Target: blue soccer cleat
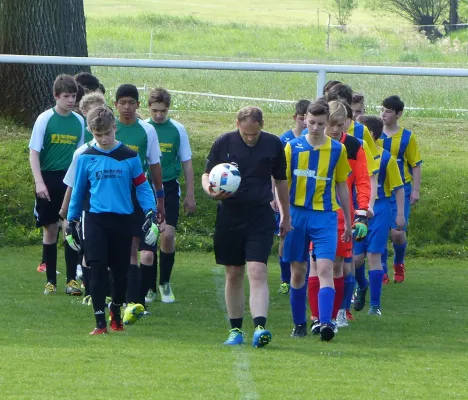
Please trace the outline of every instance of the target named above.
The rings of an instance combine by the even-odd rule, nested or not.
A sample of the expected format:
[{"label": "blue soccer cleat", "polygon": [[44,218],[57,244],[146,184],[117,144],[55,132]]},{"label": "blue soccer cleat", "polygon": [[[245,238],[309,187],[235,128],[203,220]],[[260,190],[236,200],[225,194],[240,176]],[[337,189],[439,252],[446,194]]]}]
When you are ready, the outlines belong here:
[{"label": "blue soccer cleat", "polygon": [[266,346],[270,342],[272,338],[272,334],[261,326],[257,326],[254,333],[253,337],[252,346],[256,348],[258,348]]},{"label": "blue soccer cleat", "polygon": [[234,328],[230,330],[230,333],[228,339],[223,344],[228,345],[232,346],[244,344],[244,340],[243,333],[239,328]]}]

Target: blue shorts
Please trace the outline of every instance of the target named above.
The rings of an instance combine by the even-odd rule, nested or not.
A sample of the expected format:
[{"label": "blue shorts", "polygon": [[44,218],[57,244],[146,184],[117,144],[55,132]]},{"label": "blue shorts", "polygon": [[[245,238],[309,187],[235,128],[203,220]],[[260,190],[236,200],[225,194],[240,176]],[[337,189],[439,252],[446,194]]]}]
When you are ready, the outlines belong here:
[{"label": "blue shorts", "polygon": [[[409,183],[404,184],[405,198],[405,208],[404,212],[405,220],[405,225],[402,231],[406,231],[407,229],[410,213],[410,198],[412,189],[412,185],[413,184]],[[393,193],[390,199],[391,203],[392,218],[391,229],[397,229],[396,221],[397,213],[397,206],[396,199]]]},{"label": "blue shorts", "polygon": [[337,213],[334,211],[319,211],[311,210],[301,207],[291,206],[291,216],[293,229],[287,235],[284,242],[283,259],[286,262],[306,262],[309,257],[309,245],[311,241],[314,243],[314,253],[317,259],[328,259],[333,261],[335,257],[337,245]]},{"label": "blue shorts", "polygon": [[353,247],[355,255],[358,255],[367,253],[381,254],[385,251],[387,244],[392,218],[391,202],[389,198],[384,198],[375,200],[374,209],[374,217],[368,221],[368,232],[365,239],[359,242],[354,241]]}]

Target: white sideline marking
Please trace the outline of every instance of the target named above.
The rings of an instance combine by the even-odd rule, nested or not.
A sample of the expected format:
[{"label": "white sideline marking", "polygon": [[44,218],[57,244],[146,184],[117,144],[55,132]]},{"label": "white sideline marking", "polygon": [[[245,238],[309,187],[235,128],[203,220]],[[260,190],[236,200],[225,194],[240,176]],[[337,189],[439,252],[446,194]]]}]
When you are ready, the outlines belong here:
[{"label": "white sideline marking", "polygon": [[[233,371],[236,377],[236,384],[240,392],[240,400],[255,400],[260,398],[259,394],[257,393],[255,383],[253,380],[250,369],[250,355],[245,350],[244,346],[237,346],[237,348],[233,348],[233,352],[235,359],[233,366]],[[220,307],[225,313],[225,318],[229,321],[225,304],[224,289],[225,279],[222,271],[222,267],[213,268],[213,269],[217,300]]]}]

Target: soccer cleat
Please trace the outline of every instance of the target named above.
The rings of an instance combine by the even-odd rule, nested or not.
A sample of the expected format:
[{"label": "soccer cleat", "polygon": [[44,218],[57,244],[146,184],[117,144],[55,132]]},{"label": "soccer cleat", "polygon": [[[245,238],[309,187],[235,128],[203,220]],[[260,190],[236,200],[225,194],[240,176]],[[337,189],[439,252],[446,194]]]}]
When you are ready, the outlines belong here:
[{"label": "soccer cleat", "polygon": [[295,324],[295,325],[291,334],[291,337],[297,338],[301,338],[306,336],[307,334],[307,324],[305,323],[301,324]]},{"label": "soccer cleat", "polygon": [[109,312],[111,321],[110,324],[111,329],[115,331],[122,331],[124,330],[122,320],[120,314],[116,315],[111,311]]},{"label": "soccer cleat", "polygon": [[53,284],[49,282],[45,285],[44,293],[45,295],[52,294],[56,292],[56,285]]},{"label": "soccer cleat", "polygon": [[405,277],[405,272],[404,263],[399,263],[401,264],[394,264],[393,269],[394,267],[394,283],[401,283],[404,281]]},{"label": "soccer cleat", "polygon": [[344,309],[340,309],[338,312],[336,320],[336,323],[337,327],[341,328],[342,327],[347,327],[348,325],[346,313],[346,310]]},{"label": "soccer cleat", "polygon": [[286,282],[282,282],[279,288],[277,293],[280,294],[285,294],[283,295],[289,294],[290,290],[290,284]]},{"label": "soccer cleat", "polygon": [[325,323],[320,325],[320,340],[323,341],[330,341],[334,338],[335,334],[335,326],[332,324]]},{"label": "soccer cleat", "polygon": [[338,332],[338,327],[336,323],[336,320],[332,319],[331,322],[332,327],[333,325],[333,329],[335,336]]},{"label": "soccer cleat", "polygon": [[387,273],[386,272],[383,276],[382,284],[383,283],[385,285],[390,283],[390,281],[389,277]]},{"label": "soccer cleat", "polygon": [[37,272],[46,272],[47,267],[45,263],[40,263],[38,267],[37,268]]},{"label": "soccer cleat", "polygon": [[320,328],[321,324],[317,317],[312,319],[311,333],[314,335],[318,335],[320,332]]},{"label": "soccer cleat", "polygon": [[258,348],[266,346],[272,340],[272,336],[270,332],[262,327],[263,326],[257,326],[254,332],[252,344],[253,347]]},{"label": "soccer cleat", "polygon": [[369,308],[368,315],[376,315],[380,316],[382,315],[381,310],[379,306],[374,305]]},{"label": "soccer cleat", "polygon": [[83,292],[82,291],[79,284],[74,280],[72,280],[67,283],[67,285],[65,291],[66,294],[74,296],[81,296]]},{"label": "soccer cleat", "polygon": [[170,283],[166,283],[163,285],[159,285],[159,290],[161,297],[161,301],[165,303],[171,303],[175,302],[175,298],[172,291]]},{"label": "soccer cleat", "polygon": [[354,303],[354,310],[356,311],[360,311],[364,308],[366,301],[366,295],[368,288],[369,285],[363,289],[357,288],[356,295]]},{"label": "soccer cleat", "polygon": [[90,295],[86,295],[88,296],[85,296],[82,302],[83,305],[92,305],[92,300]]},{"label": "soccer cleat", "polygon": [[355,321],[355,319],[353,315],[350,310],[346,309],[346,316],[348,321]]},{"label": "soccer cleat", "polygon": [[91,333],[90,331],[90,335],[98,335],[107,334],[108,332],[107,327],[102,328],[98,328],[96,327]]},{"label": "soccer cleat", "polygon": [[157,293],[151,289],[149,289],[146,296],[145,297],[145,301],[146,303],[150,303],[154,301],[156,301],[157,297]]},{"label": "soccer cleat", "polygon": [[224,345],[228,345],[232,346],[244,344],[244,336],[242,331],[238,328],[234,328],[230,330],[230,331],[228,339],[224,342]]},{"label": "soccer cleat", "polygon": [[144,310],[145,312],[144,306],[140,304],[131,303],[130,302],[125,309],[124,313],[123,322],[125,325],[129,325],[133,324],[144,315]]}]

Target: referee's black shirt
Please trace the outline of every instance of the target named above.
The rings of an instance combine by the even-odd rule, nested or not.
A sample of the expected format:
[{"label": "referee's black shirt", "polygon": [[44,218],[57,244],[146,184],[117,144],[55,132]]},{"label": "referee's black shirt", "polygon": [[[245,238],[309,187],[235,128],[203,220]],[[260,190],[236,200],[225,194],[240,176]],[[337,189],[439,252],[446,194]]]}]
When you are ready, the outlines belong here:
[{"label": "referee's black shirt", "polygon": [[272,175],[275,180],[286,180],[286,160],[283,146],[279,138],[275,135],[262,131],[255,145],[251,147],[244,142],[239,131],[237,130],[222,135],[215,141],[207,158],[205,172],[209,174],[212,168],[221,163],[237,163],[241,178],[241,183],[239,188],[233,196],[223,201],[224,203],[231,204],[251,206],[264,205],[270,203],[273,199],[271,181]]}]

